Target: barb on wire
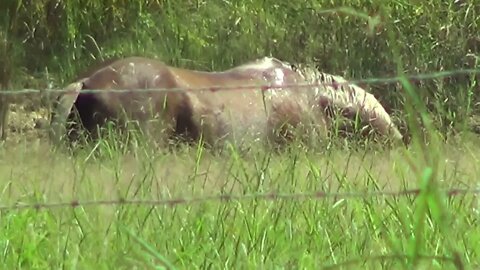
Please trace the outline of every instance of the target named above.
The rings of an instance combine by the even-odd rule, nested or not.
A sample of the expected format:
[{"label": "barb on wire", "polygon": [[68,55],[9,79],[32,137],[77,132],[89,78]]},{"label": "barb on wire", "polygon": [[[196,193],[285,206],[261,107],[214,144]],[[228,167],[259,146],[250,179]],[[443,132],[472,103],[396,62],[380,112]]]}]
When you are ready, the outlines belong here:
[{"label": "barb on wire", "polygon": [[[337,87],[342,85],[359,84],[390,84],[399,82],[401,79],[405,78],[409,80],[423,80],[447,77],[450,77],[455,75],[474,74],[480,73],[480,69],[463,69],[461,70],[443,71],[439,72],[402,76],[378,78],[373,78],[353,80],[348,80],[345,82],[335,82],[329,83],[325,82],[273,85],[260,85],[256,84],[242,85],[216,86],[193,88],[159,88],[137,89],[85,89],[81,92],[88,93],[95,93],[108,91],[114,93],[127,93],[139,90],[143,92],[178,92],[201,91],[211,91],[213,92],[223,90],[240,90],[255,89],[270,90],[290,88],[306,88],[326,86]],[[61,89],[49,89],[41,90],[35,89],[5,90],[0,91],[0,95],[18,95],[22,94],[47,93],[53,92],[58,93],[66,93],[71,92],[71,90]]]},{"label": "barb on wire", "polygon": [[[255,199],[267,201],[282,200],[322,199],[332,198],[337,200],[342,199],[365,199],[377,197],[401,197],[411,195],[416,196],[420,193],[420,189],[407,189],[409,190],[395,191],[354,192],[334,193],[328,193],[321,191],[302,193],[279,193],[275,192],[267,193],[256,193],[240,195],[230,194],[222,194],[200,197],[193,197],[189,198],[185,197],[155,200],[135,200],[127,199],[105,200],[80,201],[76,200],[68,202],[40,203],[28,203],[26,204],[18,203],[11,205],[0,205],[0,211],[32,209],[46,209],[72,207],[98,206],[105,205],[109,206],[118,205],[136,205],[159,206],[164,206],[171,207],[179,205],[196,204],[203,203],[211,201],[216,202],[224,202],[253,200]],[[446,195],[450,197],[469,194],[472,195],[480,194],[480,189],[449,189],[442,192]]]}]

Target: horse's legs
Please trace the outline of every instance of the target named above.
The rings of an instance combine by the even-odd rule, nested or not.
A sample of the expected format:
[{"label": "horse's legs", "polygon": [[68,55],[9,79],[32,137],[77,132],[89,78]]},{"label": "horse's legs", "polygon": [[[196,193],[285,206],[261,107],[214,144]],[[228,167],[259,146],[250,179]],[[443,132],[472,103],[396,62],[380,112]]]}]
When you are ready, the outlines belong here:
[{"label": "horse's legs", "polygon": [[299,104],[294,101],[285,99],[278,102],[275,102],[272,106],[272,111],[268,117],[267,124],[267,128],[268,140],[277,146],[285,145],[295,139],[295,130],[301,122],[301,108]]}]

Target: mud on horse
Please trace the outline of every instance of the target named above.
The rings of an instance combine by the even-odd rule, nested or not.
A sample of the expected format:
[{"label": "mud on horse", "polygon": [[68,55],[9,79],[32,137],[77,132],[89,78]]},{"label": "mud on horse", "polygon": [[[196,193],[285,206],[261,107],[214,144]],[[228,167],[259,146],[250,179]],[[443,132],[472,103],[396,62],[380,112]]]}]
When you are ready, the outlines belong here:
[{"label": "mud on horse", "polygon": [[[373,96],[357,86],[348,85],[337,88],[330,86],[323,86],[306,89],[294,85],[325,81],[345,81],[341,78],[307,69],[293,69],[291,65],[275,58],[265,57],[224,71],[212,72],[200,71],[171,67],[160,61],[141,57],[127,57],[108,64],[65,87],[68,92],[59,96],[51,120],[51,139],[57,143],[70,131],[83,128],[94,138],[99,128],[109,121],[115,121],[122,126],[128,121],[136,121],[143,132],[158,138],[182,137],[196,141],[201,137],[206,144],[214,145],[228,141],[237,144],[259,139],[265,139],[276,144],[281,144],[293,139],[299,134],[318,134],[325,136],[331,127],[323,109],[325,104],[333,104],[341,108],[357,111],[362,119],[368,121],[382,135],[399,141],[402,137],[381,105]],[[67,121],[73,118],[77,111],[81,125],[67,125]],[[108,90],[126,89],[131,91],[119,93]],[[274,86],[275,89],[266,90],[265,85]],[[153,89],[166,89],[169,91],[149,91]],[[94,93],[88,93],[89,89],[100,90]],[[186,91],[177,89],[191,89]]]}]

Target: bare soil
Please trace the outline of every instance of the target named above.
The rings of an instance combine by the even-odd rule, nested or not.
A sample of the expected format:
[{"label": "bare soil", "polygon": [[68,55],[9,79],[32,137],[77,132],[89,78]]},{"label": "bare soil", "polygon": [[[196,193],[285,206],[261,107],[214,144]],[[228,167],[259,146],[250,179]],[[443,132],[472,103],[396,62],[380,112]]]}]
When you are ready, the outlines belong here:
[{"label": "bare soil", "polygon": [[[13,104],[10,104],[10,109],[8,121],[8,127],[7,142],[14,142],[12,143],[28,140],[26,141],[41,139],[39,140],[47,139],[47,135],[46,128],[48,128],[50,115],[50,110],[48,106],[44,106],[44,102],[31,97],[27,98],[24,97],[23,100],[15,100]],[[474,115],[469,118],[468,130],[474,133],[480,134],[480,115]]]},{"label": "bare soil", "polygon": [[33,108],[27,104],[10,104],[10,110],[8,120],[8,127],[7,142],[19,142],[25,140],[38,139],[42,139],[47,137],[46,128],[48,127],[49,117],[49,110],[46,108]]}]

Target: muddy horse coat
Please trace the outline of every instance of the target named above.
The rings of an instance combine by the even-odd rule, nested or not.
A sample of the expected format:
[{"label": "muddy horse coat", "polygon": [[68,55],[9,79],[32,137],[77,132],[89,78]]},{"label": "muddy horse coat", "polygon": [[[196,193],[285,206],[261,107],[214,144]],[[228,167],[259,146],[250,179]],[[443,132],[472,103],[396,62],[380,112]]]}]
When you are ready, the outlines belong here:
[{"label": "muddy horse coat", "polygon": [[[291,65],[274,58],[265,57],[221,72],[205,72],[172,67],[160,61],[141,57],[130,57],[111,62],[67,86],[67,92],[59,95],[51,120],[51,137],[56,143],[67,133],[67,129],[78,129],[79,125],[67,125],[67,121],[77,112],[83,129],[94,137],[98,128],[110,120],[120,123],[135,122],[143,132],[162,140],[174,136],[197,140],[201,137],[205,143],[214,145],[220,142],[230,141],[234,143],[266,139],[271,142],[280,143],[290,140],[301,134],[315,134],[323,136],[332,128],[331,120],[326,116],[325,109],[332,106],[356,114],[382,135],[395,140],[401,140],[402,136],[384,109],[375,97],[356,85],[342,83],[346,82],[344,78],[319,72],[313,69],[296,69]],[[307,83],[330,83],[311,87],[291,86]],[[120,89],[130,90],[126,92],[107,91]],[[148,91],[153,89],[166,89],[169,91]],[[84,91],[94,88],[96,92]]]}]

